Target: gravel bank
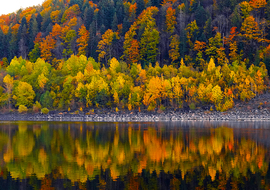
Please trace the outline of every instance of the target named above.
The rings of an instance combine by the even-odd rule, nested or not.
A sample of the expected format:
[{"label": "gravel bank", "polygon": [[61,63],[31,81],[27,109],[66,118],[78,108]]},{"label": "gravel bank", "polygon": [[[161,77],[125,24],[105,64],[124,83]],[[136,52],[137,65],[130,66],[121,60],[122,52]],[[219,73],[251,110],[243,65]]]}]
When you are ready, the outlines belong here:
[{"label": "gravel bank", "polygon": [[77,114],[64,112],[51,111],[50,113],[46,115],[38,113],[36,114],[24,114],[14,113],[0,114],[0,121],[16,121],[20,120],[29,121],[88,121],[105,122],[109,122],[150,121],[270,121],[270,93],[266,93],[257,97],[246,103],[240,102],[236,102],[234,108],[228,111],[224,112],[212,111],[200,109],[194,110],[186,110],[180,109],[176,111],[172,110],[166,111],[162,113],[152,112],[133,112],[129,111],[123,112],[122,111],[116,112],[111,112],[111,110],[94,110],[97,112],[89,115],[85,113],[81,113]]},{"label": "gravel bank", "polygon": [[198,110],[185,112],[172,111],[165,113],[117,113],[95,114],[89,115],[83,114],[55,113],[46,115],[40,114],[16,114],[18,113],[10,114],[0,114],[0,121],[16,121],[20,120],[31,121],[85,121],[108,122],[117,122],[140,121],[265,121],[270,121],[270,114],[268,109],[252,110],[252,112],[236,111],[223,112],[223,113],[215,111],[211,112],[207,111],[202,111]]}]

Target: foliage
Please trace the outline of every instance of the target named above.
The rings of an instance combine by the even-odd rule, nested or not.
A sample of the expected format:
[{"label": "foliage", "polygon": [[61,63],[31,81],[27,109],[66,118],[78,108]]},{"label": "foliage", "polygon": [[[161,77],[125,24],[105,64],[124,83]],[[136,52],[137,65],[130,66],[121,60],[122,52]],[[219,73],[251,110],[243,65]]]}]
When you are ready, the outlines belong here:
[{"label": "foliage", "polygon": [[[119,127],[118,124],[106,125],[106,130],[97,124],[85,123],[84,127],[80,123],[62,124],[62,129],[48,128],[48,123],[34,123],[18,122],[12,126],[14,130],[3,129],[0,134],[0,150],[3,161],[2,167],[3,171],[2,178],[6,177],[16,188],[19,184],[17,180],[11,180],[11,178],[20,180],[27,179],[25,184],[33,189],[37,181],[44,189],[48,189],[52,186],[60,188],[62,184],[65,188],[69,187],[67,183],[55,183],[59,180],[65,179],[70,182],[70,189],[75,182],[85,187],[86,183],[94,187],[100,188],[100,181],[105,185],[113,181],[120,184],[129,189],[135,185],[144,187],[148,189],[158,189],[160,181],[164,182],[162,178],[166,177],[166,183],[162,184],[162,188],[170,189],[174,187],[179,188],[184,182],[188,189],[196,187],[206,189],[210,187],[216,189],[226,189],[227,185],[236,187],[240,186],[246,188],[259,186],[265,189],[269,188],[268,174],[269,166],[268,148],[249,137],[244,136],[240,137],[232,128],[222,126],[215,128],[207,125],[206,129],[196,133],[193,129],[187,130],[180,128],[173,128],[167,129],[163,126],[156,127],[152,126],[144,127],[143,131],[132,124],[127,124],[127,128]],[[109,175],[104,175],[105,170]],[[260,177],[255,176],[256,172]],[[263,140],[267,138],[262,136]],[[250,183],[256,183],[254,186]]]},{"label": "foliage", "polygon": [[33,90],[32,86],[26,82],[22,82],[20,80],[16,88],[15,86],[13,98],[16,102],[16,106],[18,106],[22,105],[27,107],[31,107],[33,103],[33,101],[35,97],[35,92]]},{"label": "foliage", "polygon": [[42,108],[41,111],[42,114],[48,114],[49,113],[49,109],[45,108]]},{"label": "foliage", "polygon": [[28,111],[27,107],[23,105],[20,105],[18,108],[18,112],[20,113],[24,113]]},{"label": "foliage", "polygon": [[33,106],[33,112],[37,113],[41,110],[42,106],[41,105],[37,100]]},{"label": "foliage", "polygon": [[100,1],[56,0],[46,0],[41,6],[25,8],[8,15],[0,15],[0,62],[3,73],[3,81],[0,96],[1,108],[9,104],[9,108],[24,105],[29,108],[37,101],[44,107],[60,109],[97,106],[104,107],[116,106],[120,108],[153,110],[162,106],[166,107],[180,108],[186,105],[214,104],[217,110],[224,111],[233,107],[235,100],[247,101],[259,94],[264,93],[267,87],[267,77],[270,66],[269,12],[270,4],[265,0],[237,1],[219,1],[199,2],[195,0],[187,2],[178,2],[174,0],[154,1],[145,0],[104,2]]}]

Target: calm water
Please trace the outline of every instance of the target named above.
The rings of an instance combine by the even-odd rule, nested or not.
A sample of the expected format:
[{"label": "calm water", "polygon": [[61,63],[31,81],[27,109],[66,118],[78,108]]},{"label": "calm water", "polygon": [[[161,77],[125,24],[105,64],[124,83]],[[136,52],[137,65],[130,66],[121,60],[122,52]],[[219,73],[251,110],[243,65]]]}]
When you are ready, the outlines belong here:
[{"label": "calm water", "polygon": [[1,122],[0,127],[0,162],[1,166],[0,181],[0,189],[163,189],[270,189],[270,170],[269,166],[270,160],[270,123],[195,123],[168,122],[160,123],[104,123],[56,122]]}]

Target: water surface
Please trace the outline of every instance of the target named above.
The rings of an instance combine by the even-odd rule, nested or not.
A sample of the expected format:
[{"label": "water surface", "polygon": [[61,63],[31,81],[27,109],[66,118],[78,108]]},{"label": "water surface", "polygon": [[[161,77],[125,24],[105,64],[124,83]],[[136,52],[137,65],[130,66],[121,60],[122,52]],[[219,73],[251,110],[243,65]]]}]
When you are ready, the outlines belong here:
[{"label": "water surface", "polygon": [[245,122],[225,123],[180,122],[132,123],[59,122],[58,122],[1,122],[0,127],[0,160],[1,168],[0,179],[1,189],[163,189],[270,189],[269,149],[270,123],[258,122],[249,123]]}]

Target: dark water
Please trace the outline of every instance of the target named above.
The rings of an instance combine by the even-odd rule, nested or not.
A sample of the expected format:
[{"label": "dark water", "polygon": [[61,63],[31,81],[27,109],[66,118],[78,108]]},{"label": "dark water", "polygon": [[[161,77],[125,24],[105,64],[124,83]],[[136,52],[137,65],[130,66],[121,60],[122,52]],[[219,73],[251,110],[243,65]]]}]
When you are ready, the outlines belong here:
[{"label": "dark water", "polygon": [[0,162],[1,166],[0,181],[0,189],[163,189],[270,189],[270,170],[269,166],[270,158],[270,123],[192,123],[171,122],[145,123],[98,123],[62,122],[1,122],[0,127]]}]

